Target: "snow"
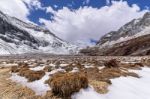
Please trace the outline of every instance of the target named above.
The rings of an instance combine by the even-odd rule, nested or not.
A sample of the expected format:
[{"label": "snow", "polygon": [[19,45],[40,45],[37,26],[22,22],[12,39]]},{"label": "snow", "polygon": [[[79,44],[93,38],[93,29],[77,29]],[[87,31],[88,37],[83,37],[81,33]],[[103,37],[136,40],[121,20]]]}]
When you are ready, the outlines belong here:
[{"label": "snow", "polygon": [[75,66],[71,72],[73,73],[78,72],[79,72],[79,69],[76,67]]},{"label": "snow", "polygon": [[104,66],[98,67],[99,71],[100,70],[104,68],[106,67]]},{"label": "snow", "polygon": [[60,67],[64,67],[68,66],[68,64],[60,64]]},{"label": "snow", "polygon": [[53,64],[49,64],[49,66],[55,67],[57,65]]},{"label": "snow", "polygon": [[88,68],[94,68],[94,66],[89,65],[91,64],[87,64],[83,67]]},{"label": "snow", "polygon": [[67,72],[63,69],[59,68],[59,69],[52,70],[50,73],[50,74],[54,74],[58,72]]},{"label": "snow", "polygon": [[18,64],[14,63],[8,63],[10,64],[5,63],[4,64],[0,64],[2,68],[3,67],[9,67],[18,66]]},{"label": "snow", "polygon": [[134,72],[138,73],[141,77],[142,78],[126,77],[122,77],[110,80],[112,81],[112,85],[109,88],[109,92],[106,94],[100,94],[93,90],[94,89],[90,87],[86,89],[81,89],[80,92],[76,93],[72,95],[72,99],[150,99],[149,96],[150,98],[150,90],[149,92],[150,84],[150,68],[146,67],[142,68],[142,70],[135,70]]},{"label": "snow", "polygon": [[90,87],[86,89],[81,89],[79,93],[77,93],[73,94],[71,98],[74,99],[106,99],[102,97],[104,96],[102,96],[96,92],[95,92],[93,88]]},{"label": "snow", "polygon": [[49,89],[50,91],[50,86],[49,88],[48,84],[45,84],[45,81],[49,79],[49,74],[51,73],[46,73],[45,76],[42,77],[42,79],[31,82],[28,82],[26,78],[24,77],[22,77],[18,75],[15,73],[13,73],[10,79],[13,81],[21,84],[28,87],[29,88],[31,88],[36,94],[37,95],[44,95]]},{"label": "snow", "polygon": [[28,68],[31,70],[36,71],[43,70],[45,66],[38,66],[33,68]]}]

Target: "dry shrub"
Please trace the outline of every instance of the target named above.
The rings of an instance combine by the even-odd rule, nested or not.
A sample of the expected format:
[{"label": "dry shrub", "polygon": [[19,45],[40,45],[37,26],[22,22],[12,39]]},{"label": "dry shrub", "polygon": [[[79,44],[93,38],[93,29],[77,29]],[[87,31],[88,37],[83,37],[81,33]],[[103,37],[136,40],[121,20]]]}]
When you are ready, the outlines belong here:
[{"label": "dry shrub", "polygon": [[92,80],[105,82],[109,84],[112,84],[110,80],[107,78],[108,76],[107,77],[103,75],[105,75],[105,72],[101,73],[100,72],[98,68],[96,67],[94,68],[87,68],[81,71],[83,73],[87,76],[89,80]]},{"label": "dry shrub", "polygon": [[[51,92],[53,91],[47,91],[46,94],[42,99],[44,98],[45,99],[64,99],[57,96],[53,96],[55,95]],[[71,98],[70,97],[70,99],[71,99]]]},{"label": "dry shrub", "polygon": [[12,66],[11,68],[11,72],[14,73],[15,73],[19,72],[20,68],[19,70],[18,66]]},{"label": "dry shrub", "polygon": [[22,68],[29,68],[28,64],[23,62],[19,62],[21,63],[18,63],[18,66]]},{"label": "dry shrub", "polygon": [[72,71],[75,66],[71,63],[71,64],[68,65],[64,67],[62,67],[63,70],[64,68],[67,72]]},{"label": "dry shrub", "polygon": [[60,66],[61,62],[59,60],[55,62],[55,67],[56,69],[60,68]]},{"label": "dry shrub", "polygon": [[99,69],[95,67],[96,68],[86,68],[82,70],[80,71],[85,74],[89,79],[96,80],[99,78]]},{"label": "dry shrub", "polygon": [[141,67],[145,66],[141,63],[122,63],[119,65],[125,68],[133,69],[137,69],[140,70],[141,68]]},{"label": "dry shrub", "polygon": [[30,82],[41,79],[45,74],[45,72],[43,71],[31,71],[28,73],[30,74],[25,77],[28,79],[29,83]]},{"label": "dry shrub", "polygon": [[136,66],[144,67],[145,66],[141,63],[135,63]]},{"label": "dry shrub", "polygon": [[149,59],[145,58],[147,59],[142,59],[141,61],[143,65],[148,66],[150,66],[150,59]]},{"label": "dry shrub", "polygon": [[84,68],[84,65],[80,64],[82,63],[77,62],[75,65],[77,68],[82,69]]},{"label": "dry shrub", "polygon": [[24,76],[28,75],[29,70],[30,72],[29,68],[22,68],[19,70],[19,74],[20,76]]},{"label": "dry shrub", "polygon": [[113,60],[106,61],[104,62],[104,66],[108,68],[114,68],[119,67],[118,62],[116,59],[111,59]]},{"label": "dry shrub", "polygon": [[110,84],[104,81],[100,81],[93,80],[89,81],[90,85],[92,85],[97,92],[101,94],[104,94],[108,92],[108,87]]},{"label": "dry shrub", "polygon": [[81,88],[87,88],[88,86],[88,80],[86,76],[80,73],[66,73],[64,74],[56,74],[52,76],[52,78],[47,81],[47,82],[52,89],[53,94],[57,96],[63,97],[67,97],[66,98],[71,96],[74,92],[78,92]]},{"label": "dry shrub", "polygon": [[52,71],[52,67],[50,66],[45,66],[43,70],[46,72],[51,72]]},{"label": "dry shrub", "polygon": [[19,72],[19,75],[22,76],[26,77],[28,80],[30,82],[41,79],[45,74],[45,72],[41,70],[42,71],[36,71],[30,70],[27,68],[21,68]]},{"label": "dry shrub", "polygon": [[127,75],[130,76],[138,78],[139,78],[141,77],[137,74],[133,72],[128,72]]},{"label": "dry shrub", "polygon": [[108,79],[116,78],[124,75],[122,71],[120,69],[116,68],[106,68],[102,69],[100,73],[99,78],[103,80],[104,79],[105,81],[106,77]]},{"label": "dry shrub", "polygon": [[106,78],[109,79],[117,78],[121,76],[125,76],[123,77],[130,76],[139,78],[139,77],[136,73],[125,71],[120,70],[122,69],[116,68],[105,68],[103,69],[102,69],[100,73],[99,78],[103,80],[104,79],[105,81]]}]

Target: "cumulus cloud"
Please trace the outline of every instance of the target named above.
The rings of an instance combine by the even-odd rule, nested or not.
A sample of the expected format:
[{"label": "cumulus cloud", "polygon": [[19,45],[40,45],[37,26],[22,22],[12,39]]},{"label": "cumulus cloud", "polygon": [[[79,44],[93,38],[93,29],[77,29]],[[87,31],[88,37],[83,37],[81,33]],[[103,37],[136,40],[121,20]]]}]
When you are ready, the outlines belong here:
[{"label": "cumulus cloud", "polygon": [[11,16],[16,17],[20,19],[25,21],[29,21],[28,18],[29,13],[30,15],[30,10],[37,9],[43,9],[39,0],[0,0],[0,11],[1,11]]},{"label": "cumulus cloud", "polygon": [[90,0],[86,0],[82,3],[85,4],[89,4],[90,2]]},{"label": "cumulus cloud", "polygon": [[110,0],[106,0],[106,4],[108,5],[112,2]]},{"label": "cumulus cloud", "polygon": [[54,15],[53,20],[47,20],[40,18],[40,22],[45,24],[45,26],[58,36],[68,41],[73,42],[79,41],[86,42],[92,39],[98,40],[100,37],[109,32],[115,30],[119,29],[121,26],[135,18],[138,18],[142,16],[147,10],[143,10],[141,11],[138,5],[134,4],[131,6],[130,7],[126,1],[112,1],[112,5],[108,6],[105,6],[98,9],[99,8],[85,7],[80,7],[79,9],[75,10],[70,10],[69,8],[65,7],[64,8],[57,11],[52,11],[54,10],[50,9],[53,13]]},{"label": "cumulus cloud", "polygon": [[5,13],[12,16],[16,17],[23,20],[27,20],[27,16],[31,13],[29,13],[29,9],[26,7],[25,3],[21,0],[0,0],[0,10]]},{"label": "cumulus cloud", "polygon": [[47,6],[49,7],[46,7],[46,13],[55,13],[56,12],[51,6]]},{"label": "cumulus cloud", "polygon": [[45,10],[45,7],[42,7],[42,5],[40,1],[41,0],[23,0],[21,1],[25,2],[30,9],[34,9],[39,10],[37,9],[44,10]]}]

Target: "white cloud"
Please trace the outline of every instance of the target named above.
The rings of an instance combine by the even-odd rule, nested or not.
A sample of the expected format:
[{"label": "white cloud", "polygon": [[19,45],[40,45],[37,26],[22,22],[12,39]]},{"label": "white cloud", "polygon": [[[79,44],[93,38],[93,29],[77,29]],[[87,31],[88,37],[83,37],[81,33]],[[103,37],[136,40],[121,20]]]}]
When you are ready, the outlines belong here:
[{"label": "white cloud", "polygon": [[49,7],[46,7],[46,13],[55,13],[55,11],[51,6],[47,6]]},{"label": "white cloud", "polygon": [[73,11],[66,7],[57,11],[58,12],[54,11],[54,20],[50,21],[51,20],[40,19],[40,22],[45,24],[47,28],[48,28],[54,33],[58,36],[68,41],[73,42],[78,41],[80,40],[86,42],[90,40],[88,39],[97,39],[97,40],[103,35],[113,30],[116,30],[126,23],[132,20],[132,19],[141,17],[146,11],[147,10],[144,10],[140,11],[140,7],[135,4],[131,6],[130,7],[126,1],[112,1],[112,5],[108,6],[105,6],[101,8],[83,7],[82,9],[82,7],[78,9]]},{"label": "white cloud", "polygon": [[29,13],[30,15],[30,10],[37,9],[44,9],[41,5],[40,1],[38,0],[0,0],[0,11],[1,11],[11,16],[16,17],[20,19],[25,21],[29,21],[28,18]]},{"label": "white cloud", "polygon": [[12,16],[16,17],[23,20],[27,20],[27,16],[30,14],[29,11],[29,10],[26,6],[22,0],[0,0],[0,10],[5,13]]},{"label": "white cloud", "polygon": [[82,3],[85,4],[89,4],[90,2],[90,0],[86,0]]},{"label": "white cloud", "polygon": [[23,0],[21,1],[25,2],[30,9],[34,9],[34,7],[37,11],[39,9],[44,10],[46,8],[42,7],[41,1],[40,3],[40,0]]},{"label": "white cloud", "polygon": [[109,5],[111,2],[111,0],[106,0],[106,4]]}]

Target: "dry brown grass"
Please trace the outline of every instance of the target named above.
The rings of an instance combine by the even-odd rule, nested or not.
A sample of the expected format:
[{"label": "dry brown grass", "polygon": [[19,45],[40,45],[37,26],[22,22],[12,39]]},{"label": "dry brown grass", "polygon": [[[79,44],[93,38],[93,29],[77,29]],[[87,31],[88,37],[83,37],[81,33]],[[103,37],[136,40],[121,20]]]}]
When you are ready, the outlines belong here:
[{"label": "dry brown grass", "polygon": [[51,66],[45,66],[43,70],[46,72],[51,72],[53,70]]},{"label": "dry brown grass", "polygon": [[64,69],[66,70],[66,72],[72,71],[75,66],[74,67],[73,63],[71,63],[66,66],[61,68]]},{"label": "dry brown grass", "polygon": [[123,77],[130,76],[139,78],[139,76],[135,73],[127,71],[129,70],[126,71],[119,68],[105,68],[101,70],[99,78],[100,77],[102,79],[106,79],[104,78],[110,79],[117,78],[121,76],[125,76]]},{"label": "dry brown grass", "polygon": [[83,65],[79,62],[78,61],[75,65],[77,68],[82,69],[84,68],[84,65]]},{"label": "dry brown grass", "polygon": [[104,66],[108,68],[114,68],[119,67],[118,62],[116,59],[111,59],[113,60],[106,61],[104,62]]},{"label": "dry brown grass", "polygon": [[26,77],[28,80],[30,82],[41,79],[45,74],[45,72],[41,70],[42,71],[36,71],[30,70],[27,68],[21,68],[19,72],[19,75],[22,76]]},{"label": "dry brown grass", "polygon": [[97,92],[101,94],[106,94],[108,92],[108,88],[110,84],[104,81],[101,81],[91,80],[89,81],[90,85],[92,85]]},{"label": "dry brown grass", "polygon": [[45,72],[43,71],[31,71],[28,73],[30,74],[25,77],[28,79],[29,83],[30,82],[41,79],[45,74]]},{"label": "dry brown grass", "polygon": [[28,72],[29,70],[30,72],[29,68],[21,68],[19,71],[19,75],[21,76],[25,76],[29,74],[27,74]]},{"label": "dry brown grass", "polygon": [[11,68],[11,72],[14,73],[19,72],[19,70],[18,66],[14,66],[12,67]]},{"label": "dry brown grass", "polygon": [[50,86],[52,89],[52,91],[54,95],[67,98],[71,96],[72,93],[77,92],[82,88],[87,88],[88,86],[88,80],[86,76],[80,73],[70,73],[60,74],[61,73],[53,75],[53,77],[46,82],[50,85]]},{"label": "dry brown grass", "polygon": [[96,68],[86,68],[80,71],[85,74],[89,79],[96,80],[99,75],[98,76],[99,72],[99,69],[95,67]]},{"label": "dry brown grass", "polygon": [[141,68],[141,67],[145,66],[141,63],[121,63],[120,66],[126,68],[131,69],[135,69],[138,70],[136,69],[140,70]]},{"label": "dry brown grass", "polygon": [[[10,77],[9,70],[10,72],[10,68],[2,68],[4,69],[0,69],[0,99],[36,99],[31,97],[39,97],[34,95],[36,94],[30,89],[26,87],[21,86],[20,84],[16,84],[16,83],[10,81],[12,80],[8,79]],[[40,98],[35,98],[38,99]]]},{"label": "dry brown grass", "polygon": [[23,62],[19,62],[21,63],[18,63],[18,66],[21,68],[29,68],[28,64]]}]

